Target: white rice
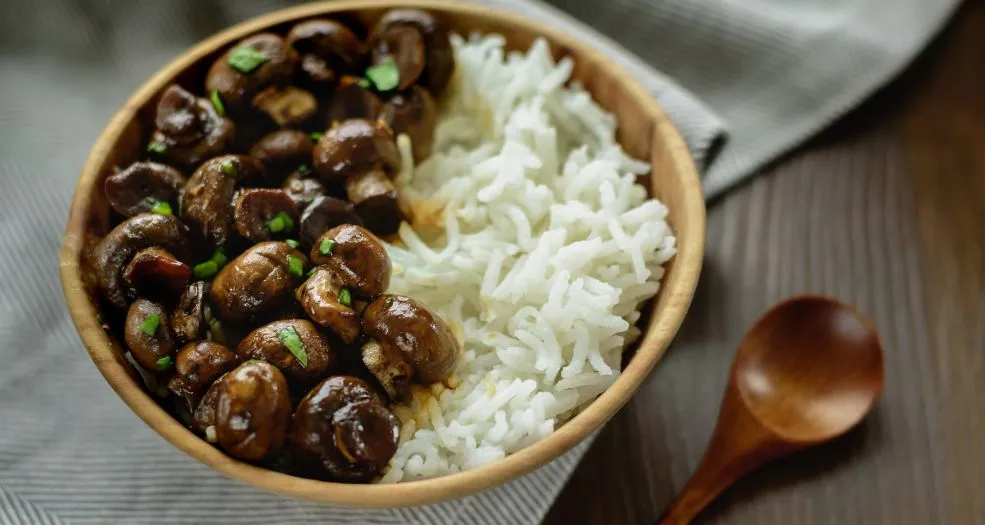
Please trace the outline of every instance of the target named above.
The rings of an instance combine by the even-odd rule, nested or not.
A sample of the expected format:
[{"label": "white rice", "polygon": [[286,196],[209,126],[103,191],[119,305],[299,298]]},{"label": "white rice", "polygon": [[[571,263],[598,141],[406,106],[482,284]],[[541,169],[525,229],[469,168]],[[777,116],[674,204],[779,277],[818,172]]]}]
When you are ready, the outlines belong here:
[{"label": "white rice", "polygon": [[555,64],[545,41],[537,40],[526,54],[504,51],[504,39],[496,34],[467,40],[453,36],[458,71],[440,114],[433,155],[414,168],[406,136],[398,139],[406,168],[396,180],[415,207],[415,228],[403,223],[398,234],[402,243],[387,246],[395,269],[390,292],[408,295],[426,304],[449,324],[462,344],[464,354],[449,384],[416,389],[412,401],[394,409],[402,423],[400,447],[381,481],[388,482],[426,478],[474,468],[501,458],[543,438],[611,385],[618,375],[623,348],[636,337],[639,304],[656,294],[664,269],[660,266],[675,254],[675,239],[666,222],[667,209],[635,182],[636,175],[649,172],[649,165],[628,157],[614,140],[615,118],[601,109],[579,85],[565,85],[573,68],[569,58]]}]

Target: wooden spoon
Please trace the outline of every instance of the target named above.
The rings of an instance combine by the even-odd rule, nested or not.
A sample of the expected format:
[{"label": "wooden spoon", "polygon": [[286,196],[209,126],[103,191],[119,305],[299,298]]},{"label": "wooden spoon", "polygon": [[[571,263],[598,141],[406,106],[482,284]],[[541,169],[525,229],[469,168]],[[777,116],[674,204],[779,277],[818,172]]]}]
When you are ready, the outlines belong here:
[{"label": "wooden spoon", "polygon": [[720,493],[743,475],[774,459],[830,440],[843,434],[860,422],[871,409],[881,392],[884,380],[882,347],[873,323],[849,306],[829,298],[810,296],[799,296],[782,301],[762,316],[744,338],[734,360],[715,430],[699,467],[658,523],[665,525],[689,523]]}]

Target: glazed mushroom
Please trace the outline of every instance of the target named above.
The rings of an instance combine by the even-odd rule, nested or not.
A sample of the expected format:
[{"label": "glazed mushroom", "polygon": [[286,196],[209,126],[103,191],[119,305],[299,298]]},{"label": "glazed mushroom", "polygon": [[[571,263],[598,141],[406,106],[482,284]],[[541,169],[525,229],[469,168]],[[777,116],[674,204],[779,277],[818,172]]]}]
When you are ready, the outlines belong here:
[{"label": "glazed mushroom", "polygon": [[229,148],[236,136],[236,127],[233,121],[219,114],[213,102],[195,96],[177,85],[171,85],[163,94],[158,104],[155,122],[157,128],[152,135],[148,150],[185,166],[193,166],[205,159],[221,154]]},{"label": "glazed mushroom", "polygon": [[304,210],[301,215],[300,240],[303,247],[310,249],[325,232],[338,225],[345,224],[351,224],[362,225],[363,221],[356,213],[353,205],[346,201],[328,196],[321,196],[314,199]]},{"label": "glazed mushroom", "polygon": [[97,281],[103,297],[111,304],[121,309],[126,308],[129,301],[135,298],[134,290],[127,286],[123,278],[124,269],[136,253],[146,248],[158,246],[167,250],[180,259],[186,259],[188,254],[187,229],[183,223],[174,216],[155,214],[140,214],[124,221],[108,233],[96,247],[95,266]]},{"label": "glazed mushroom", "polygon": [[370,386],[358,378],[349,376],[335,376],[327,379],[310,391],[298,405],[290,438],[290,453],[314,476],[349,482],[366,482],[376,476],[395,454],[399,438],[399,421],[387,408]]},{"label": "glazed mushroom", "polygon": [[104,185],[104,192],[112,208],[118,213],[126,217],[148,212],[172,213],[172,206],[177,206],[180,193],[186,182],[184,175],[177,170],[167,165],[151,162],[135,162],[125,169],[106,178]]},{"label": "glazed mushroom", "polygon": [[187,283],[192,274],[192,269],[166,250],[159,247],[152,247],[137,252],[124,269],[123,278],[127,284],[141,294],[167,298],[172,298],[180,293]]},{"label": "glazed mushroom", "polygon": [[305,90],[291,86],[278,87],[272,86],[257,94],[253,100],[253,106],[265,114],[276,124],[281,127],[299,127],[303,125],[314,116],[318,108],[317,101],[311,93]]},{"label": "glazed mushroom", "polygon": [[285,441],[291,416],[291,406],[287,383],[283,374],[275,367],[262,361],[251,360],[240,365],[223,377],[219,385],[215,409],[215,433],[219,446],[231,456],[250,461],[258,461],[272,457],[281,449]]},{"label": "glazed mushroom", "polygon": [[262,165],[253,158],[239,155],[227,155],[208,160],[197,169],[187,183],[182,198],[182,217],[189,226],[204,239],[216,246],[223,246],[230,237],[233,227],[234,204],[233,200],[238,184],[244,181],[262,179],[265,171]]},{"label": "glazed mushroom", "polygon": [[232,114],[241,114],[253,104],[254,97],[269,86],[285,86],[290,82],[297,60],[297,54],[285,45],[283,38],[271,33],[260,33],[244,39],[217,59],[209,69],[205,83],[206,92],[213,93],[220,98],[225,108]]},{"label": "glazed mushroom", "polygon": [[432,313],[415,300],[400,295],[381,295],[367,305],[362,315],[361,327],[367,339],[362,348],[363,362],[384,388],[391,399],[396,402],[407,398],[412,380],[424,386],[447,379],[454,370],[461,352],[459,343],[443,320]]},{"label": "glazed mushroom", "polygon": [[312,202],[317,198],[326,195],[325,188],[318,179],[307,177],[306,175],[310,174],[310,169],[305,165],[306,171],[300,170],[296,171],[287,177],[283,183],[282,188],[288,195],[294,203],[297,209],[303,210]]},{"label": "glazed mushroom", "polygon": [[207,305],[205,303],[206,293],[209,285],[204,281],[197,281],[188,285],[179,298],[177,305],[170,318],[172,331],[176,340],[180,343],[188,343],[196,340],[205,339],[208,333],[208,322],[206,314]]},{"label": "glazed mushroom", "polygon": [[437,113],[433,100],[427,91],[418,86],[411,86],[408,91],[393,96],[384,106],[379,119],[388,124],[395,135],[406,134],[411,140],[413,156],[415,163],[421,162],[431,154],[435,130],[437,122]]},{"label": "glazed mushroom", "polygon": [[354,343],[360,335],[360,324],[353,297],[348,289],[344,287],[337,273],[323,266],[315,267],[312,274],[296,291],[295,297],[309,317],[318,324],[329,329],[334,333],[346,344]]},{"label": "glazed mushroom", "polygon": [[296,234],[296,225],[298,218],[294,202],[284,190],[278,189],[244,189],[239,191],[235,199],[234,214],[234,222],[236,230],[243,238],[253,243],[266,241],[276,238],[284,238]]},{"label": "glazed mushroom", "polygon": [[[394,9],[383,15],[374,28],[371,40],[373,64],[379,64],[392,59],[400,72],[400,85],[403,90],[413,83],[418,82],[436,95],[440,95],[448,85],[455,68],[454,52],[449,39],[447,29],[429,13],[415,9]],[[424,50],[424,63],[422,69],[412,62],[405,62],[406,58],[416,59],[416,47],[419,40],[410,35],[409,29],[416,31],[423,40]]]},{"label": "glazed mushroom", "polygon": [[334,354],[327,339],[321,335],[311,322],[301,319],[291,319],[271,322],[254,330],[241,341],[236,350],[237,355],[242,359],[256,359],[270,363],[282,371],[289,381],[310,386],[328,375],[333,366]]},{"label": "glazed mushroom", "polygon": [[207,389],[192,413],[192,428],[203,434],[210,443],[216,443],[217,441],[215,425],[217,404],[222,381],[230,374],[227,372],[214,381]]},{"label": "glazed mushroom", "polygon": [[306,133],[297,130],[283,129],[271,132],[261,138],[250,150],[249,155],[261,162],[268,171],[280,174],[289,173],[300,166],[310,164],[313,146],[312,138]]},{"label": "glazed mushroom", "polygon": [[189,410],[193,410],[197,405],[201,397],[215,380],[238,365],[240,361],[237,355],[222,344],[208,341],[196,341],[187,344],[178,351],[175,361],[175,370],[174,374],[168,383],[169,390],[184,401]]},{"label": "glazed mushroom", "polygon": [[147,371],[162,372],[170,369],[174,363],[172,355],[175,347],[175,342],[169,326],[168,313],[162,305],[145,299],[138,299],[129,307],[124,327],[124,340],[134,360]]},{"label": "glazed mushroom", "polygon": [[343,74],[362,70],[364,52],[362,43],[354,33],[344,25],[332,20],[324,19],[315,19],[296,24],[286,36],[286,44],[300,56],[300,67],[303,79],[307,83],[313,85],[325,85],[336,81]]},{"label": "glazed mushroom", "polygon": [[326,115],[326,127],[330,128],[346,120],[355,119],[375,120],[381,112],[383,104],[379,97],[358,77],[350,76],[344,76],[340,80],[331,98]]},{"label": "glazed mushroom", "polygon": [[325,133],[314,147],[313,154],[314,167],[325,185],[343,184],[356,212],[370,229],[380,235],[391,234],[408,214],[391,179],[400,168],[400,157],[389,126],[382,122],[354,119],[345,121]]},{"label": "glazed mushroom", "polygon": [[333,228],[324,234],[310,251],[312,264],[323,265],[337,275],[341,285],[349,289],[354,297],[364,299],[371,299],[384,292],[389,286],[391,275],[391,262],[381,241],[367,229],[357,225],[345,224]]},{"label": "glazed mushroom", "polygon": [[308,265],[308,261],[304,254],[282,242],[271,241],[257,244],[251,247],[223,267],[213,281],[210,290],[210,296],[216,311],[223,320],[244,321],[257,318],[282,306],[284,302],[290,300],[292,291],[301,280]]}]

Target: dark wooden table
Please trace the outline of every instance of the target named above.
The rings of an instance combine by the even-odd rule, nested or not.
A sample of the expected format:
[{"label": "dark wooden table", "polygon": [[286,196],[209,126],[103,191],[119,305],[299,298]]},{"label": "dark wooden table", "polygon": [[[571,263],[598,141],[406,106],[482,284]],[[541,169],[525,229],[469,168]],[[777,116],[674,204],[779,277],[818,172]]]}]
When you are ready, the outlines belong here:
[{"label": "dark wooden table", "polygon": [[696,466],[713,427],[735,345],[758,314],[781,297],[804,292],[827,293],[853,303],[876,321],[886,349],[886,391],[874,414],[853,432],[831,445],[777,462],[743,480],[703,514],[698,523],[758,524],[985,524],[985,1],[966,4],[951,25],[901,77],[830,130],[709,206],[706,264],[690,314],[666,357],[632,400],[606,427],[548,515],[547,524],[649,524],[659,515]]}]

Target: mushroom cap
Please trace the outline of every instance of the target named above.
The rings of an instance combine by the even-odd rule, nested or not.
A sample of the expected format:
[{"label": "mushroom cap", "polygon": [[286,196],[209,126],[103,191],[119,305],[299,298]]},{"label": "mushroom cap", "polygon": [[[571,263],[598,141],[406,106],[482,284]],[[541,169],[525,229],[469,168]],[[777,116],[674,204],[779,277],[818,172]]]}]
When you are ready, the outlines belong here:
[{"label": "mushroom cap", "polygon": [[287,383],[283,374],[275,367],[262,361],[251,360],[240,365],[225,376],[221,381],[216,403],[215,420],[216,434],[220,447],[232,456],[246,460],[257,461],[271,457],[281,449],[286,438],[291,415],[291,406]]},{"label": "mushroom cap", "polygon": [[393,182],[381,169],[375,168],[360,175],[351,177],[346,180],[345,187],[349,200],[353,203],[356,214],[360,216],[364,225],[370,230],[379,235],[388,235],[396,232],[403,221],[410,221],[411,211],[410,207]]},{"label": "mushroom cap", "polygon": [[364,45],[350,29],[337,21],[326,19],[314,19],[301,22],[292,27],[286,37],[286,44],[300,56],[300,68],[303,75],[310,83],[320,84],[332,82],[343,74],[361,70],[364,59]]},{"label": "mushroom cap", "polygon": [[[276,237],[282,238],[294,235],[297,229],[298,215],[294,202],[285,190],[264,188],[248,188],[240,190],[234,200],[234,224],[237,232],[245,239],[253,243],[268,241]],[[275,232],[270,229],[267,223],[280,213],[285,213],[295,225],[289,229],[285,226],[282,230]]]},{"label": "mushroom cap", "polygon": [[316,475],[343,481],[369,481],[389,462],[396,450],[399,438],[399,420],[386,408],[381,399],[366,382],[351,376],[335,376],[327,379],[311,390],[301,401],[296,411],[291,437],[291,452]]},{"label": "mushroom cap", "polygon": [[223,320],[244,321],[261,316],[266,313],[276,309],[291,298],[294,287],[301,281],[301,276],[290,273],[290,257],[300,259],[304,269],[308,266],[307,256],[282,242],[270,241],[256,244],[245,251],[222,268],[213,281],[210,290],[210,296],[217,312]]},{"label": "mushroom cap", "polygon": [[437,121],[437,110],[430,94],[425,89],[415,85],[408,90],[394,96],[385,104],[379,118],[389,125],[395,135],[406,134],[410,139],[415,163],[420,163],[431,154]]},{"label": "mushroom cap", "polygon": [[344,343],[349,344],[354,343],[360,335],[360,324],[357,311],[353,307],[344,305],[340,301],[339,294],[343,287],[337,273],[323,266],[319,266],[296,291],[295,296],[307,315],[315,322],[327,328],[337,335]]},{"label": "mushroom cap", "polygon": [[[312,263],[326,266],[337,275],[341,286],[346,287],[358,297],[370,299],[386,291],[390,284],[392,265],[389,257],[381,241],[368,230],[358,225],[344,224],[333,228],[324,234],[312,248],[310,254]],[[333,246],[330,254],[321,253],[321,244],[332,240]]]},{"label": "mushroom cap", "polygon": [[[249,107],[255,95],[269,86],[280,86],[288,84],[291,80],[298,58],[294,50],[286,46],[283,38],[273,33],[260,33],[245,38],[228,50],[213,63],[208,72],[205,83],[206,93],[218,92],[227,110],[234,114],[241,113]],[[230,58],[241,46],[250,48],[267,58],[264,62],[251,71],[244,73],[234,68],[230,63]]]},{"label": "mushroom cap", "polygon": [[333,93],[326,112],[325,127],[331,128],[347,120],[356,119],[375,120],[381,111],[383,104],[379,96],[368,87],[361,85],[361,78],[347,75],[341,78]]},{"label": "mushroom cap", "polygon": [[326,190],[319,180],[302,175],[299,171],[295,171],[285,179],[282,188],[293,201],[297,209],[304,210],[307,206],[317,198],[326,194]]},{"label": "mushroom cap", "polygon": [[236,135],[236,126],[233,121],[218,114],[211,101],[197,97],[177,85],[170,85],[162,95],[157,107],[155,122],[157,127],[152,135],[151,140],[163,145],[165,149],[162,155],[171,160],[186,166],[193,166],[205,159],[222,153],[232,145]]},{"label": "mushroom cap", "polygon": [[320,196],[311,201],[301,214],[301,222],[300,241],[304,247],[311,248],[324,233],[333,227],[342,224],[362,224],[362,220],[355,212],[354,206],[349,202],[329,196]]},{"label": "mushroom cap", "polygon": [[157,246],[161,247],[176,255],[180,259],[186,259],[188,254],[188,231],[186,226],[174,216],[154,214],[140,214],[123,221],[107,234],[96,247],[94,260],[97,282],[104,298],[119,309],[126,308],[129,301],[135,297],[134,290],[128,287],[123,278],[124,269],[136,253],[146,248]]},{"label": "mushroom cap", "polygon": [[201,165],[187,182],[182,198],[182,217],[189,227],[214,246],[222,246],[229,240],[233,227],[234,206],[233,199],[240,182],[262,178],[265,172],[263,165],[251,157],[239,155],[226,155],[210,159]]},{"label": "mushroom cap", "polygon": [[431,14],[425,11],[416,9],[392,9],[383,15],[375,25],[370,39],[371,47],[377,49],[377,43],[381,41],[388,32],[401,27],[411,27],[417,29],[423,36],[426,50],[425,69],[421,75],[420,83],[435,94],[440,95],[447,86],[454,72],[455,65],[454,54],[446,27],[442,24]]},{"label": "mushroom cap", "polygon": [[175,372],[168,384],[169,390],[182,399],[190,410],[194,409],[201,397],[213,382],[219,377],[233,369],[240,361],[237,355],[224,345],[210,341],[194,341],[183,346],[177,353],[175,361]]},{"label": "mushroom cap", "polygon": [[399,171],[401,163],[400,155],[395,143],[392,131],[386,123],[361,119],[350,119],[340,123],[326,132],[314,147],[313,154],[314,167],[326,185],[341,183],[350,177],[360,175],[375,168],[381,169],[391,178]]},{"label": "mushroom cap", "polygon": [[316,114],[318,107],[317,100],[313,94],[305,90],[292,86],[270,86],[254,96],[252,103],[255,108],[263,112],[276,124],[281,127],[301,127]]},{"label": "mushroom cap", "polygon": [[[175,347],[175,342],[169,326],[169,317],[167,312],[161,304],[145,299],[137,299],[129,308],[124,326],[124,340],[134,360],[149,372],[157,372],[162,370],[158,364],[158,360],[172,355]],[[154,332],[149,334],[144,323],[153,316],[157,316],[158,321],[153,326]]]},{"label": "mushroom cap", "polygon": [[136,253],[124,269],[123,278],[126,283],[142,295],[147,295],[165,298],[172,298],[181,293],[192,274],[192,268],[161,247],[150,247]]},{"label": "mushroom cap", "polygon": [[[241,359],[255,359],[267,362],[281,370],[290,381],[306,385],[311,385],[324,378],[332,368],[335,357],[334,353],[328,341],[311,322],[303,319],[291,319],[271,322],[252,331],[239,343],[236,352]],[[292,329],[296,333],[307,356],[307,365],[303,365],[288,348],[281,338],[281,331]]]},{"label": "mushroom cap", "polygon": [[459,343],[445,322],[418,302],[405,296],[383,294],[379,296],[367,305],[362,314],[361,327],[366,337],[379,344],[382,354],[379,358],[393,362],[398,361],[405,362],[413,368],[415,381],[425,385],[444,380],[454,371],[461,353]]},{"label": "mushroom cap", "polygon": [[151,212],[156,202],[165,202],[176,206],[182,189],[187,181],[184,175],[175,168],[155,162],[135,162],[125,169],[106,178],[104,182],[104,192],[110,204],[116,212],[126,217],[130,217],[142,213]]},{"label": "mushroom cap", "polygon": [[308,134],[298,130],[288,129],[281,129],[266,134],[255,143],[250,150],[249,155],[262,163],[268,170],[283,173],[289,173],[303,164],[310,164],[313,147],[313,142]]}]

